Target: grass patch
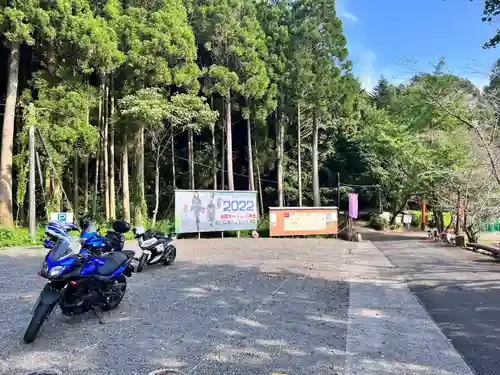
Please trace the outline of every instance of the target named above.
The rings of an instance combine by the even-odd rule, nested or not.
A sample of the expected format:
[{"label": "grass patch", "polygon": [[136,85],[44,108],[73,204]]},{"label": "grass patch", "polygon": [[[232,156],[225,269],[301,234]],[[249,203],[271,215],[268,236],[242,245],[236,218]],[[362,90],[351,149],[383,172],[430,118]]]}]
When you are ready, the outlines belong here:
[{"label": "grass patch", "polygon": [[45,236],[44,232],[45,230],[45,226],[37,226],[36,231],[36,239],[34,243],[31,243],[30,238],[29,232],[28,228],[22,227],[17,227],[11,228],[0,226],[0,248],[4,248],[20,246],[37,245],[41,245],[43,242]]}]

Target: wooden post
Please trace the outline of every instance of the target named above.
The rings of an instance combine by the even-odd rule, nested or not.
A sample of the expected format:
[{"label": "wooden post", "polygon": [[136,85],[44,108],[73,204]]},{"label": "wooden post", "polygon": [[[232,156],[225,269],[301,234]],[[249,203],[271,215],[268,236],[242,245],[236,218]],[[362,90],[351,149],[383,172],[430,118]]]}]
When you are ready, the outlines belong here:
[{"label": "wooden post", "polygon": [[425,230],[426,224],[426,204],[425,200],[422,200],[421,205],[421,230]]}]

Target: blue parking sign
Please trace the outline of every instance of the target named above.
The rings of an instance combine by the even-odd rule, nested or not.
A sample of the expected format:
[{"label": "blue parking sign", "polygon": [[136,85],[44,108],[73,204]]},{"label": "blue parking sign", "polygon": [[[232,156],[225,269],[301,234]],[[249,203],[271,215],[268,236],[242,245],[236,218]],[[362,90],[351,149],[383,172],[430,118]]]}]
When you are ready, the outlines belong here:
[{"label": "blue parking sign", "polygon": [[74,220],[74,214],[71,212],[51,212],[50,215],[50,220],[53,221],[57,221],[68,224],[72,224]]}]

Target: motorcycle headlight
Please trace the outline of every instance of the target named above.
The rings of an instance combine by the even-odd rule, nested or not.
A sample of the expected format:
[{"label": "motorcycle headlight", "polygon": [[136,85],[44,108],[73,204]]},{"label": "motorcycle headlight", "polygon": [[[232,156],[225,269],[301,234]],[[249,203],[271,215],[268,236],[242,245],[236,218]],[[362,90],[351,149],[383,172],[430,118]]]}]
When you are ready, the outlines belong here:
[{"label": "motorcycle headlight", "polygon": [[59,275],[64,271],[65,267],[63,266],[56,266],[52,268],[51,268],[48,273],[49,277],[55,277]]}]

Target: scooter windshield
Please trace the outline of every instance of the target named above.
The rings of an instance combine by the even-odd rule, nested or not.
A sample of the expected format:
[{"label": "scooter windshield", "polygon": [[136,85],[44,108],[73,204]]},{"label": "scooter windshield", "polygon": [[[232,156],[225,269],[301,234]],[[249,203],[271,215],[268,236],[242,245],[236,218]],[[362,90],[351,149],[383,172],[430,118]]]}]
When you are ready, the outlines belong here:
[{"label": "scooter windshield", "polygon": [[55,261],[60,260],[64,258],[78,253],[80,249],[80,247],[78,239],[72,238],[59,238],[56,242],[54,246],[49,253],[49,257],[51,261]]}]

